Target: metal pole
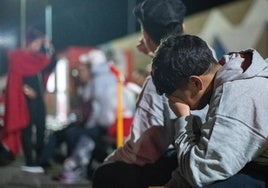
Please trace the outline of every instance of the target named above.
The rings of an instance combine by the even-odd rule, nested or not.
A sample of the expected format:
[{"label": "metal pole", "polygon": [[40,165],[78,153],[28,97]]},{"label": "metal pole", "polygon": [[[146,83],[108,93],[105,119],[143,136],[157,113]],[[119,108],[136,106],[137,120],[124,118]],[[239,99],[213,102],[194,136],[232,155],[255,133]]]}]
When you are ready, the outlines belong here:
[{"label": "metal pole", "polygon": [[51,39],[49,40],[52,40],[52,7],[51,5],[47,5],[45,11],[45,28],[46,32],[45,30],[47,36]]},{"label": "metal pole", "polygon": [[20,32],[20,42],[21,40],[20,44],[23,49],[26,45],[26,0],[21,0],[20,3],[20,27],[21,25]]}]

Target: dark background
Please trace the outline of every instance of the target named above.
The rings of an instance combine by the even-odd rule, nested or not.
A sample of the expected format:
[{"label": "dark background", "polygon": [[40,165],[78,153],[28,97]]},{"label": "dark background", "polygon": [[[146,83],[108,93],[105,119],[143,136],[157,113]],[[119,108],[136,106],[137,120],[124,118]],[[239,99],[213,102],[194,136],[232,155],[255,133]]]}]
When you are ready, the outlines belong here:
[{"label": "dark background", "polygon": [[[122,37],[129,34],[137,32],[140,28],[132,12],[135,5],[143,0],[26,0],[26,26],[33,26],[45,31],[45,7],[51,4],[52,10],[52,41],[57,51],[73,45],[82,46],[92,46],[104,43],[114,39]],[[20,45],[21,20],[20,16],[21,12],[20,0],[1,0],[0,7],[0,75],[6,72],[7,68],[6,57],[6,52],[10,49]],[[187,16],[221,4],[228,3],[235,0],[183,0],[187,8]],[[7,40],[12,36],[14,40]]]}]

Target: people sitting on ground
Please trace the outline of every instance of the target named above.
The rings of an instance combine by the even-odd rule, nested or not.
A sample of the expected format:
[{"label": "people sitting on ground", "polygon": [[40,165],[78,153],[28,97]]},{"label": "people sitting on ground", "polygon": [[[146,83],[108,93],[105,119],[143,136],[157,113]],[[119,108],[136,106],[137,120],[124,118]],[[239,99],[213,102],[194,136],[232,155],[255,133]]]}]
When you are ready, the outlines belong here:
[{"label": "people sitting on ground", "polygon": [[[94,49],[80,57],[80,63],[83,68],[79,72],[82,74],[90,71],[90,83],[86,87],[78,89],[78,92],[90,101],[88,104],[89,109],[86,114],[88,115],[83,124],[84,133],[80,135],[75,146],[70,155],[70,156],[65,159],[62,170],[59,175],[53,178],[65,183],[71,183],[83,179],[88,179],[92,174],[94,170],[93,162],[94,160],[101,161],[109,154],[111,145],[113,150],[115,146],[115,142],[107,142],[107,136],[111,131],[111,127],[114,126],[117,120],[117,109],[118,105],[117,100],[117,87],[118,79],[115,74],[111,70],[111,66],[108,62],[103,51],[98,49]],[[135,94],[128,93],[124,88],[123,97],[123,110],[125,115],[128,114],[128,117],[132,117],[135,106]]]},{"label": "people sitting on ground", "polygon": [[[48,137],[40,159],[38,164],[46,169],[52,166],[53,162],[63,162],[64,159],[70,156],[78,141],[81,136],[85,134],[85,129],[84,125],[87,121],[90,115],[91,111],[92,78],[91,63],[85,63],[79,62],[76,68],[78,74],[74,78],[75,88],[75,93],[70,96],[70,111],[66,122],[62,129],[52,132]],[[66,154],[61,150],[66,146]]]}]

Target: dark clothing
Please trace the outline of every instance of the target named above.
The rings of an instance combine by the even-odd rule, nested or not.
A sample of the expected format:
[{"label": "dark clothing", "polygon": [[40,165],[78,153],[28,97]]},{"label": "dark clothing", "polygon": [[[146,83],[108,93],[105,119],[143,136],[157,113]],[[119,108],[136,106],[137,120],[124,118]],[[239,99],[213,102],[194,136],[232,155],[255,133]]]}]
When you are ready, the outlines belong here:
[{"label": "dark clothing", "polygon": [[[118,161],[104,164],[95,170],[93,178],[93,188],[147,188],[150,186],[160,186],[164,185],[170,180],[172,171],[178,166],[177,161],[176,150],[170,150],[155,163],[151,164],[147,164],[144,166],[140,166],[133,164],[129,164],[122,162]],[[241,188],[239,187],[248,188],[268,188],[268,167],[251,163],[250,162],[243,170],[237,174],[223,181],[219,181],[212,184],[204,187],[205,188]]]},{"label": "dark clothing", "polygon": [[[22,131],[21,140],[22,138],[22,146],[25,159],[26,166],[35,166],[38,162],[43,148],[45,135],[46,121],[46,107],[44,101],[45,79],[46,74],[51,72],[55,66],[56,62],[53,57],[52,63],[50,64],[39,73],[31,76],[23,77],[23,84],[26,84],[34,90],[37,98],[31,99],[26,97],[29,114],[29,124]],[[35,127],[35,136],[33,140],[33,127]],[[34,150],[35,154],[32,154]]]},{"label": "dark clothing", "polygon": [[215,183],[205,187],[206,188],[241,188],[239,187],[248,188],[268,188],[268,166],[256,164],[257,163],[250,162],[252,163],[247,164],[239,173],[227,179],[227,180],[215,182]]},{"label": "dark clothing", "polygon": [[206,188],[241,188],[239,187],[248,188],[264,188],[268,187],[267,184],[265,187],[265,182],[261,180],[256,179],[246,174],[240,173],[231,177],[224,181],[218,182],[215,183],[208,186],[203,187]]},{"label": "dark clothing", "polygon": [[104,164],[100,167],[96,169],[94,173],[93,180],[93,188],[148,188],[148,186],[155,186],[164,185],[171,177],[171,172],[177,168],[177,159],[175,150],[169,150],[156,162],[152,164],[147,164],[143,166],[139,166],[134,164],[129,164],[122,162],[116,161],[118,162],[113,162]]},{"label": "dark clothing", "polygon": [[30,116],[28,108],[27,101],[26,97],[23,91],[23,79],[26,77],[30,77],[38,74],[48,66],[52,59],[41,53],[36,53],[32,54],[25,50],[17,49],[12,51],[8,53],[9,61],[9,68],[8,77],[5,94],[5,112],[4,121],[5,125],[3,128],[3,136],[1,139],[2,142],[12,153],[15,156],[20,153],[21,147],[21,133],[24,128],[26,128],[30,121]]},{"label": "dark clothing", "polygon": [[76,125],[75,123],[72,123],[65,128],[64,129],[53,132],[48,138],[48,140],[42,152],[41,157],[39,161],[39,165],[45,167],[49,166],[50,164],[50,160],[54,158],[61,145],[61,144],[66,143],[67,149],[67,156],[63,156],[68,158],[73,151],[80,136],[84,134],[85,134],[85,129],[81,126]]}]

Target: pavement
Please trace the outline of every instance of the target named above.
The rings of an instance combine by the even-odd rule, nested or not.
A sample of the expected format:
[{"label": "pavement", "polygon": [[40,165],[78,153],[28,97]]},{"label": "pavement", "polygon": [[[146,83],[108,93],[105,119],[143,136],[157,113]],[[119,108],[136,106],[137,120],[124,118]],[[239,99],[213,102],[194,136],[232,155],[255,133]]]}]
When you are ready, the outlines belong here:
[{"label": "pavement", "polygon": [[21,171],[21,166],[25,164],[23,164],[23,159],[22,157],[18,157],[17,159],[10,164],[6,166],[0,166],[0,187],[3,188],[66,188],[64,187],[71,188],[91,188],[91,182],[87,180],[82,180],[78,182],[71,184],[60,183],[60,182],[52,180],[51,176],[52,177],[56,175],[60,172],[60,165],[54,165],[51,170],[46,173],[30,173]]}]

